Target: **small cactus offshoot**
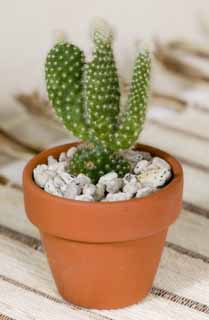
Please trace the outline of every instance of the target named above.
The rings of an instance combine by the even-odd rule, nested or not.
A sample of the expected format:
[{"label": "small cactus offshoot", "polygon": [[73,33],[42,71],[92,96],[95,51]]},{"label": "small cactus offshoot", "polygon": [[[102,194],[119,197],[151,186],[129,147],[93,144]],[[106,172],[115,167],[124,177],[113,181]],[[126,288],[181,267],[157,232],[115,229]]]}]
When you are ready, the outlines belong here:
[{"label": "small cactus offshoot", "polygon": [[113,171],[117,172],[120,177],[130,171],[130,163],[122,157],[119,151],[130,148],[136,141],[143,127],[146,111],[150,79],[151,60],[149,52],[146,49],[139,53],[135,62],[132,81],[127,103],[127,108],[122,112],[120,106],[120,89],[118,76],[112,48],[113,36],[109,26],[102,20],[100,24],[95,26],[92,36],[94,45],[92,62],[85,61],[84,53],[77,46],[63,41],[56,44],[50,51],[47,57],[45,69],[47,87],[49,99],[57,115],[63,122],[66,128],[75,136],[81,139],[84,143],[80,145],[69,164],[69,172],[73,174],[83,173],[87,175],[95,182],[103,175],[108,172]]}]

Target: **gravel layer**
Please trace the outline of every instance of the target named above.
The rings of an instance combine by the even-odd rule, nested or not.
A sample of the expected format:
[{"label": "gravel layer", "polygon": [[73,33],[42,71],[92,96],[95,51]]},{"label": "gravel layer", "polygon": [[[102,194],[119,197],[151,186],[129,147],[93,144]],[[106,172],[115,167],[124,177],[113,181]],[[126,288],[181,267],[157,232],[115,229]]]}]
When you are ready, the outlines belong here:
[{"label": "gravel layer", "polygon": [[50,194],[69,199],[72,199],[84,201],[116,201],[127,200],[133,198],[138,198],[146,196],[154,192],[156,192],[166,184],[168,183],[172,176],[171,166],[164,160],[158,157],[153,157],[150,153],[142,151],[129,150],[121,152],[122,155],[132,163],[132,172],[126,174],[123,178],[119,178],[116,172],[110,172],[101,177],[96,185],[92,184],[91,179],[81,173],[77,176],[70,175],[67,171],[69,164],[69,162],[76,150],[76,147],[72,147],[66,152],[62,152],[57,160],[51,156],[48,157],[48,164],[39,164],[33,171],[33,176],[36,184]]}]

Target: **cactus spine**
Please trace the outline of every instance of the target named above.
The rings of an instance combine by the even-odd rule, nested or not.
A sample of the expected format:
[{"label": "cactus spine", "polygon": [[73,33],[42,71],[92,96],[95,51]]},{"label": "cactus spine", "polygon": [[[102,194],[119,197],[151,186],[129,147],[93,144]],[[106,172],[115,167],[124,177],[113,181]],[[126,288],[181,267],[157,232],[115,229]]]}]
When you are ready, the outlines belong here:
[{"label": "cactus spine", "polygon": [[82,173],[87,174],[95,183],[100,176],[110,171],[116,171],[121,177],[130,170],[130,164],[119,155],[118,151],[129,148],[133,145],[143,127],[145,118],[150,78],[150,67],[151,63],[149,51],[144,51],[139,53],[136,59],[130,92],[128,98],[127,110],[121,114],[120,109],[120,97],[119,82],[112,47],[113,38],[112,33],[108,26],[103,21],[100,25],[95,27],[93,34],[94,49],[93,54],[93,58],[91,62],[86,62],[84,54],[79,48],[72,44],[64,42],[57,43],[50,51],[47,57],[45,69],[48,95],[58,117],[62,119],[66,128],[86,143],[80,146],[71,161],[69,167],[69,171],[74,174]]}]

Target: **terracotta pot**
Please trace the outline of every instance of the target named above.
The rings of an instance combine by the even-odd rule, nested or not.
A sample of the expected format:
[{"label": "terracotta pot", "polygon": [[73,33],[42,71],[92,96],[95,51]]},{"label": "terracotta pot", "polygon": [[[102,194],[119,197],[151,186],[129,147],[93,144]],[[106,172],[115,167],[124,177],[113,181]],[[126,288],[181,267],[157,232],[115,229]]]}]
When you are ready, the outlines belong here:
[{"label": "terracotta pot", "polygon": [[44,151],[36,156],[25,166],[23,179],[24,187],[25,208],[30,221],[39,228],[52,272],[58,289],[63,298],[74,304],[90,308],[106,309],[123,307],[138,302],[147,295],[152,285],[162,252],[168,228],[176,219],[181,210],[183,179],[182,169],[178,161],[168,154],[152,147],[143,145],[137,145],[137,149],[148,151],[163,158],[170,163],[173,171],[173,177],[170,183],[157,192],[145,197],[126,201],[110,202],[85,202],[65,199],[51,195],[44,191],[35,184],[32,177],[33,168],[42,163],[46,163],[48,155],[56,157],[62,152],[76,144],[70,144],[57,147]]}]

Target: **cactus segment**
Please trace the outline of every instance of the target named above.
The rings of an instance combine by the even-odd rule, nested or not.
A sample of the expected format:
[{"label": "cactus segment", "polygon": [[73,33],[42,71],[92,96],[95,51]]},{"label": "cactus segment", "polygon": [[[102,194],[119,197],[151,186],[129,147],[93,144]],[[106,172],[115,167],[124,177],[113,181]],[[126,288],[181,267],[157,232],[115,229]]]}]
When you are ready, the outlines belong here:
[{"label": "cactus segment", "polygon": [[86,175],[91,179],[93,183],[97,183],[100,177],[105,174],[112,171],[117,172],[119,177],[123,177],[126,173],[130,172],[131,167],[128,161],[118,154],[108,150],[104,149],[102,145],[86,144],[88,145],[82,145],[76,152],[70,162],[69,171],[71,174],[78,175],[80,172]]},{"label": "cactus segment", "polygon": [[108,27],[103,24],[102,27],[96,25],[93,35],[94,47],[93,60],[85,66],[85,93],[88,119],[88,123],[91,128],[95,129],[98,139],[105,144],[111,143],[113,133],[116,125],[119,112],[120,94],[118,77],[112,49],[112,34]]},{"label": "cactus segment", "polygon": [[70,130],[74,135],[86,141],[89,137],[88,128],[85,119],[84,106],[83,99],[84,101],[83,92],[83,81],[84,59],[84,54],[80,49],[73,45],[64,42],[60,42],[51,49],[47,57],[45,69],[47,86],[49,99],[58,117],[62,119],[66,128]]},{"label": "cactus segment", "polygon": [[143,52],[139,53],[135,63],[132,81],[131,87],[128,99],[128,108],[122,115],[121,119],[120,119],[118,128],[115,133],[115,138],[112,144],[114,150],[121,149],[126,149],[132,146],[137,139],[143,127],[145,119],[149,88],[150,76],[151,65],[151,61],[150,56],[148,50]]}]

